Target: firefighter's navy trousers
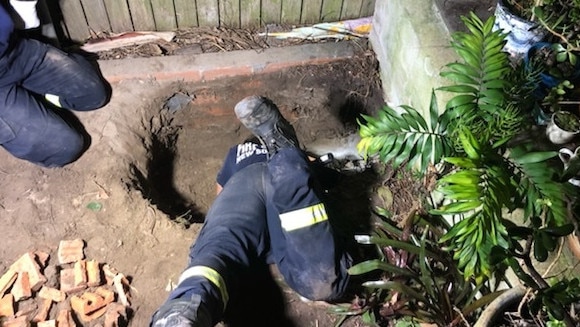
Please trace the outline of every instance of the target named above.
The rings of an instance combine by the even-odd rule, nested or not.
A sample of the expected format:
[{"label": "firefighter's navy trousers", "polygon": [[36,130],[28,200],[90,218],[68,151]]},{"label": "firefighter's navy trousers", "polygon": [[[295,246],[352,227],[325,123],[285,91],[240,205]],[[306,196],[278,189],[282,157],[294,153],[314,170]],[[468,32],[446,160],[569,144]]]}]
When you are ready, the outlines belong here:
[{"label": "firefighter's navy trousers", "polygon": [[188,266],[182,274],[177,287],[170,295],[168,301],[174,299],[200,298],[210,314],[214,324],[220,321],[230,296],[236,292],[244,281],[242,276],[251,274],[253,269],[266,263],[275,263],[288,285],[300,295],[311,300],[335,300],[344,293],[348,280],[347,268],[351,265],[350,256],[341,250],[334,237],[325,207],[315,186],[316,182],[311,174],[309,165],[302,151],[296,148],[284,148],[274,155],[268,162],[252,164],[238,172],[228,181],[208,212],[205,223],[197,239],[191,248]]},{"label": "firefighter's navy trousers", "polygon": [[90,63],[80,56],[68,54],[50,45],[31,39],[17,39],[0,59],[0,144],[14,156],[46,167],[62,166],[77,159],[86,146],[86,141],[80,131],[67,122],[59,112],[60,108],[83,111],[91,110],[101,107],[108,101],[109,90],[99,74]]}]

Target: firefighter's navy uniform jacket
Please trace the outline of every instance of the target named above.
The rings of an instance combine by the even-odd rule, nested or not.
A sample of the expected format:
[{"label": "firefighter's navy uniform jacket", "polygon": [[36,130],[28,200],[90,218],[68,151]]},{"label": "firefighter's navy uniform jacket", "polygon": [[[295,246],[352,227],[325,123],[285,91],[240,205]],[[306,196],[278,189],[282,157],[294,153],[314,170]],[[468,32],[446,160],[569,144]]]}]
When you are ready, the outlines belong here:
[{"label": "firefighter's navy uniform jacket", "polygon": [[70,55],[50,45],[31,39],[20,37],[14,32],[14,24],[8,10],[8,1],[0,1],[0,145],[16,157],[47,167],[62,166],[75,160],[85,150],[88,143],[82,130],[74,127],[57,112],[60,108],[84,111],[99,108],[109,100],[110,90],[100,75],[89,62],[79,55]]},{"label": "firefighter's navy uniform jacket", "polygon": [[310,169],[311,165],[303,151],[297,148],[284,148],[266,161],[265,149],[252,142],[232,147],[217,178],[223,188],[207,214],[205,223],[197,239],[191,248],[188,266],[181,275],[176,288],[167,300],[198,298],[209,312],[214,325],[220,321],[231,297],[235,296],[246,276],[252,273],[254,266],[260,266],[267,262],[276,264],[286,283],[299,294],[307,299],[331,301],[343,295],[348,281],[347,269],[352,264],[349,255],[340,250],[332,231],[325,205],[320,199]]}]

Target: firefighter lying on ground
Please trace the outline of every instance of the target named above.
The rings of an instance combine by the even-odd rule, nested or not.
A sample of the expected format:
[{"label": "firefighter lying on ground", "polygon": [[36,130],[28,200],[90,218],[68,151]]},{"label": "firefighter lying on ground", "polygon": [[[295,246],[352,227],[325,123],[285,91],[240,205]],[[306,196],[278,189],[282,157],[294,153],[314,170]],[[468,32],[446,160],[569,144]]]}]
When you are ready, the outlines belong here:
[{"label": "firefighter lying on ground", "polygon": [[268,264],[276,264],[286,283],[301,296],[310,300],[335,301],[344,294],[349,280],[347,270],[352,265],[352,261],[333,231],[327,208],[323,202],[324,193],[311,169],[311,163],[299,144],[293,127],[283,118],[275,104],[265,97],[251,96],[239,102],[234,109],[237,117],[260,141],[262,145],[251,142],[232,147],[216,180],[223,188],[210,208],[200,234],[191,248],[187,267],[181,275],[177,286],[152,318],[151,327],[211,327],[221,321],[231,299],[245,282],[244,276],[251,275],[253,270]]}]

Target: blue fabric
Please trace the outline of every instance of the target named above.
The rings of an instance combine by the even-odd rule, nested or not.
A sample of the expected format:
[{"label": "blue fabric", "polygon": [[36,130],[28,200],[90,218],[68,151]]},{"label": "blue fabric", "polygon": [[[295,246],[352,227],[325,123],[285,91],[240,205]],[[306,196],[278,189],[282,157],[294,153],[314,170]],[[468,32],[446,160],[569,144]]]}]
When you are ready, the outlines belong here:
[{"label": "blue fabric", "polygon": [[62,108],[83,111],[92,110],[103,106],[109,99],[110,89],[92,65],[81,56],[68,54],[52,46],[30,39],[19,39],[14,42],[13,47],[0,58],[0,144],[8,151],[15,156],[46,167],[63,166],[77,159],[88,143],[80,126],[73,126],[74,119],[62,109],[54,107],[43,98],[47,94],[58,96]]},{"label": "blue fabric", "polygon": [[0,3],[0,57],[6,52],[9,46],[10,41],[10,37],[13,31],[14,27],[13,22],[10,16],[4,7]]},{"label": "blue fabric", "polygon": [[221,170],[218,172],[216,181],[222,188],[235,173],[252,164],[260,162],[265,162],[267,159],[267,151],[263,145],[253,141],[247,141],[230,148],[223,163]]},{"label": "blue fabric", "polygon": [[[250,275],[260,273],[267,262],[274,262],[289,285],[298,293],[312,300],[335,300],[344,293],[348,282],[347,268],[351,265],[351,259],[336,243],[329,220],[310,227],[288,232],[282,230],[278,213],[321,202],[312,186],[312,177],[306,157],[300,149],[290,148],[279,151],[269,162],[255,163],[244,168],[231,177],[210,208],[203,227],[191,249],[188,266],[205,266],[215,269],[224,279],[231,300],[242,295],[238,292]],[[223,307],[218,290],[204,278],[192,277],[182,282],[170,295],[168,300],[199,294],[216,324],[223,316]]]}]

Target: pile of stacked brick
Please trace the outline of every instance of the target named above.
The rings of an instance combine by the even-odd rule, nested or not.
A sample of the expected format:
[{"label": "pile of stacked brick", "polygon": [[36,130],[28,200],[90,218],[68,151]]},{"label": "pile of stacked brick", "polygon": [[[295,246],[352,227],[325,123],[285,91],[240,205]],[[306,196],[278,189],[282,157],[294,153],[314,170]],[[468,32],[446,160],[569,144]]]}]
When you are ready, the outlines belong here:
[{"label": "pile of stacked brick", "polygon": [[[0,327],[78,327],[82,326],[101,327],[119,327],[127,325],[130,306],[130,284],[125,275],[106,264],[86,259],[84,253],[85,242],[80,239],[60,241],[56,260],[52,260],[49,253],[38,251],[28,252],[15,261],[0,278]],[[51,265],[51,261],[59,261]]]}]

